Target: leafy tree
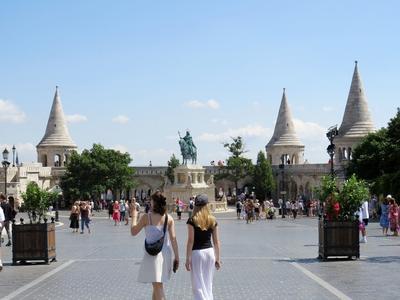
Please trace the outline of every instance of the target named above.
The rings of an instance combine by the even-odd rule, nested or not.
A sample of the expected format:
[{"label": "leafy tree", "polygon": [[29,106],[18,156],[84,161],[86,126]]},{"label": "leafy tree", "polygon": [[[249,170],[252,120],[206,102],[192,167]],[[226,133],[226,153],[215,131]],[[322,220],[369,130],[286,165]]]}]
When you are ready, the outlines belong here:
[{"label": "leafy tree", "polygon": [[352,156],[352,160],[349,165],[347,172],[349,174],[356,174],[360,177],[366,180],[370,181],[376,178],[377,176],[382,175],[382,171],[384,170],[386,162],[386,153],[388,145],[387,130],[384,128],[376,132],[368,134],[363,140],[354,150]]},{"label": "leafy tree", "polygon": [[396,116],[389,121],[387,128],[383,128],[374,133],[368,134],[360,144],[353,151],[353,157],[347,170],[348,174],[355,174],[360,178],[367,180],[370,183],[371,191],[377,194],[390,194],[400,197],[400,110],[398,109]]},{"label": "leafy tree", "polygon": [[228,172],[220,174],[218,174],[217,179],[227,178],[235,183],[236,190],[238,190],[238,182],[242,179],[251,174],[252,174],[253,167],[251,159],[243,157],[243,154],[247,152],[244,147],[245,146],[240,136],[236,137],[236,138],[232,137],[232,143],[225,143],[224,146],[231,154],[231,155],[227,160],[226,168]]},{"label": "leafy tree", "polygon": [[259,151],[257,158],[257,162],[254,168],[253,175],[253,183],[255,188],[255,192],[258,199],[266,199],[266,197],[271,197],[271,194],[275,187],[275,182],[271,166],[269,162],[264,155],[263,151]]},{"label": "leafy tree", "polygon": [[57,197],[57,193],[51,192],[46,191],[40,188],[36,182],[29,182],[25,193],[22,193],[22,197],[24,201],[23,206],[24,210],[27,211],[29,219],[30,219],[30,223],[40,223],[45,216],[48,209],[51,204]]},{"label": "leafy tree", "polygon": [[166,174],[168,178],[173,185],[174,182],[174,170],[178,165],[179,167],[180,161],[175,157],[175,153],[174,155],[173,153],[169,161],[168,162],[168,167],[166,173]]},{"label": "leafy tree", "polygon": [[133,177],[134,169],[128,165],[132,162],[129,153],[123,153],[110,149],[105,149],[101,144],[94,144],[91,150],[85,150],[80,154],[73,152],[68,163],[66,172],[61,181],[61,188],[63,189],[64,197],[72,200],[77,197],[86,198],[92,195],[98,196],[103,192],[108,189],[115,191],[119,190],[128,189],[134,186]]}]

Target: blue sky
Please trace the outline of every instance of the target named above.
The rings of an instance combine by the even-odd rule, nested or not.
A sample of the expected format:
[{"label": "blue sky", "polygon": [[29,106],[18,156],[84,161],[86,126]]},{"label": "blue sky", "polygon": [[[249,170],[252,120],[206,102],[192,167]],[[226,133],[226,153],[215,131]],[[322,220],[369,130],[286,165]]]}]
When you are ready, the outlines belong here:
[{"label": "blue sky", "polygon": [[133,165],[147,165],[150,160],[156,165],[165,165],[172,153],[179,154],[177,132],[190,129],[198,149],[199,161],[203,164],[228,157],[221,143],[229,140],[229,136],[243,135],[249,157],[254,158],[271,138],[284,86],[300,139],[306,144],[305,157],[311,162],[327,162],[325,129],[341,122],[354,67],[354,59],[358,61],[372,116],[377,128],[384,127],[400,105],[397,88],[400,76],[399,4],[395,1],[385,1],[385,5],[372,1],[100,1],[9,1],[0,4],[0,119],[2,131],[0,146],[16,144],[23,162],[36,161],[35,146],[43,136],[56,85],[59,85],[64,111],[68,117],[70,134],[81,150],[96,143],[129,152],[133,158]]}]

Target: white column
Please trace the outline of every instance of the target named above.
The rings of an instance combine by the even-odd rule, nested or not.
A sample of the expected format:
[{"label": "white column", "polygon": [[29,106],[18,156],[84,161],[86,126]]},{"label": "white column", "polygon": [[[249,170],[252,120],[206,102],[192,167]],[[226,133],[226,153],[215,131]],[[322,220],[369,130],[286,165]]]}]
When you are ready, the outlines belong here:
[{"label": "white column", "polygon": [[196,183],[194,184],[198,183],[198,173],[194,172],[193,174],[192,172],[192,177],[193,183]]}]

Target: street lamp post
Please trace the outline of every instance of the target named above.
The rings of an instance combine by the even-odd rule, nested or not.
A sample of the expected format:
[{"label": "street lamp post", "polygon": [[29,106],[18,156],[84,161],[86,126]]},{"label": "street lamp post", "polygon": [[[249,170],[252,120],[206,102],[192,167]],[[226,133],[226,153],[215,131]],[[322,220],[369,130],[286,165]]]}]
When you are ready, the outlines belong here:
[{"label": "street lamp post", "polygon": [[326,135],[330,142],[330,143],[327,148],[327,153],[329,154],[330,158],[330,173],[333,180],[334,177],[334,162],[333,162],[335,151],[335,144],[333,143],[334,139],[338,134],[338,132],[337,125],[336,125],[329,128],[327,133]]},{"label": "street lamp post", "polygon": [[4,192],[5,196],[7,197],[7,170],[10,164],[10,162],[8,160],[9,151],[5,148],[2,154],[3,154],[3,159],[2,163],[4,170],[5,174],[5,178],[4,185],[5,183]]},{"label": "street lamp post", "polygon": [[13,157],[13,161],[12,166],[15,167],[15,158],[16,148],[14,144],[12,148]]},{"label": "street lamp post", "polygon": [[282,198],[282,218],[285,218],[286,212],[286,204],[285,197],[286,191],[283,189],[285,189],[284,174],[285,156],[286,155],[282,155],[281,158],[281,163],[279,166],[279,167],[281,170],[282,179],[281,182],[281,189],[280,193]]}]

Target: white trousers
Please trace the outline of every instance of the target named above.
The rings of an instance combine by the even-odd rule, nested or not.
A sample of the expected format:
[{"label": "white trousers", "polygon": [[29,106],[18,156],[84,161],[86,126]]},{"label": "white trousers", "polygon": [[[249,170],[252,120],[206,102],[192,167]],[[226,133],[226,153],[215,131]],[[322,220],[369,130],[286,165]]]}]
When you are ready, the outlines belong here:
[{"label": "white trousers", "polygon": [[215,271],[215,256],[213,247],[207,249],[197,250],[193,250],[192,255],[192,266],[191,277],[193,294],[195,300],[213,300],[212,288],[214,271]]}]

